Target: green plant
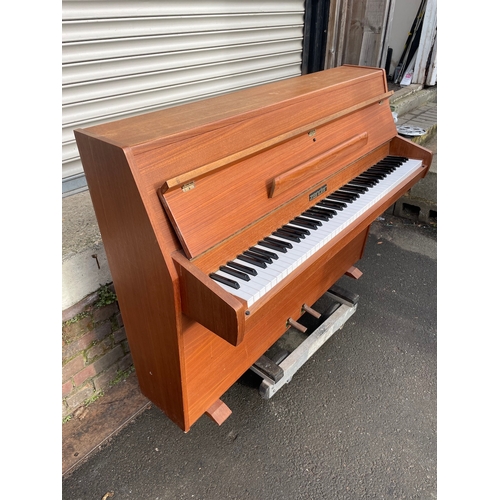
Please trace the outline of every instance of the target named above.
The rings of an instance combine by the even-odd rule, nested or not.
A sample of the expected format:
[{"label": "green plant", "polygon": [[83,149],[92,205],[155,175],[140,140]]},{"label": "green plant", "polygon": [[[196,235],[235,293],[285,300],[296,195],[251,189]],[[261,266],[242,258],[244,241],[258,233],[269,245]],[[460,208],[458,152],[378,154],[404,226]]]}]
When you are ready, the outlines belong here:
[{"label": "green plant", "polygon": [[116,377],[110,382],[110,385],[115,385],[124,380],[127,379],[130,374],[135,371],[134,365],[126,370],[118,372]]},{"label": "green plant", "polygon": [[90,315],[90,311],[86,310],[79,313],[70,319],[63,322],[62,325],[63,327],[77,322],[85,317],[89,316]]},{"label": "green plant", "polygon": [[110,289],[108,285],[102,285],[98,291],[98,298],[96,302],[95,301],[95,306],[99,308],[116,302],[117,298],[115,293]]},{"label": "green plant", "polygon": [[87,406],[94,402],[98,399],[104,395],[102,391],[98,391],[84,402],[84,405]]}]

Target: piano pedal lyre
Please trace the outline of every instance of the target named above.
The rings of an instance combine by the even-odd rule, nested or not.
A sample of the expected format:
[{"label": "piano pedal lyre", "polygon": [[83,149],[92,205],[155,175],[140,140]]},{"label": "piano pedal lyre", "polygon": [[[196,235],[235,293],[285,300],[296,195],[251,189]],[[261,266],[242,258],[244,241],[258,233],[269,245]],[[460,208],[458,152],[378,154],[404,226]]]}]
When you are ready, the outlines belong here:
[{"label": "piano pedal lyre", "polygon": [[[262,378],[259,388],[260,395],[265,399],[269,399],[282,387],[290,382],[294,375],[335,332],[340,330],[356,310],[359,296],[334,284],[314,305],[315,309],[304,304],[302,308],[304,313],[310,314],[313,318],[303,319],[305,326],[291,319],[287,321],[288,330],[282,336],[250,369]],[[282,351],[284,348],[288,351],[286,356],[278,360],[274,353]]]}]

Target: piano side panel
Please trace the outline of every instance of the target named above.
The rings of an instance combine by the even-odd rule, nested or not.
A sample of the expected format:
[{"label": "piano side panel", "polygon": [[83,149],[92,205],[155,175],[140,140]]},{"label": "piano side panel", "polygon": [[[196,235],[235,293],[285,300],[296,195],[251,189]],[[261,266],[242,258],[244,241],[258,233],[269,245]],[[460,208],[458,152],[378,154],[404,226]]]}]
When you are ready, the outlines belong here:
[{"label": "piano side panel", "polygon": [[[293,198],[320,182],[394,137],[395,127],[388,103],[384,103],[385,113],[380,109],[382,105],[377,103],[358,112],[316,129],[313,136],[305,133],[293,139],[236,164],[229,169],[220,170],[196,181],[193,189],[184,192],[180,189],[170,190],[163,195],[168,206],[168,211],[188,257],[195,257],[229,237],[252,224]],[[304,174],[280,194],[270,197],[274,178],[319,155],[324,155],[319,163],[310,162],[308,174]],[[366,134],[366,140],[357,143],[355,147],[336,150],[338,146],[348,142],[360,134]]]},{"label": "piano side panel", "polygon": [[[172,420],[182,428],[186,428],[185,390],[182,380],[184,370],[182,340],[178,334],[178,324],[180,300],[171,271],[164,255],[164,250],[172,251],[177,244],[171,239],[173,234],[164,220],[165,226],[161,236],[155,235],[151,218],[150,201],[142,199],[138,186],[132,176],[129,159],[123,150],[75,130],[77,142],[118,299],[141,391]],[[150,198],[161,209],[158,197]]]}]

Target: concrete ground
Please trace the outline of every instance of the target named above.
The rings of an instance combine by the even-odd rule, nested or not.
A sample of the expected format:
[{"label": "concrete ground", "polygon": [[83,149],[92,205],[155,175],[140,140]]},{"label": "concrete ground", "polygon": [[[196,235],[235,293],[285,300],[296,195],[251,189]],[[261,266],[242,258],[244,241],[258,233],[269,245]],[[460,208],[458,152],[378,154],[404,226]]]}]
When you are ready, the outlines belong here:
[{"label": "concrete ground", "polygon": [[63,426],[63,500],[111,499],[115,500],[250,499],[296,500],[303,499],[415,499],[424,500],[437,498],[436,387],[437,286],[436,227],[387,214],[373,223],[365,254],[358,266],[364,274],[359,280],[344,278],[338,283],[361,296],[356,313],[299,371],[273,398],[264,401],[258,393],[256,376],[249,372],[222,397],[233,413],[221,427],[203,416],[186,435],[140,394],[133,376],[92,405],[88,411]]}]

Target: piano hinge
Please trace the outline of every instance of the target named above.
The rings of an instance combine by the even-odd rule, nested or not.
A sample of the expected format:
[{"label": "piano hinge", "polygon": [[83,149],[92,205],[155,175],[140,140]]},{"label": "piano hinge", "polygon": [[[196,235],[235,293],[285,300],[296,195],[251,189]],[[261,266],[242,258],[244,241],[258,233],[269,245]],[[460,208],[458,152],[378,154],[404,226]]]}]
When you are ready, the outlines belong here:
[{"label": "piano hinge", "polygon": [[192,190],[195,186],[195,181],[192,181],[185,184],[181,187],[182,191],[185,192]]}]

